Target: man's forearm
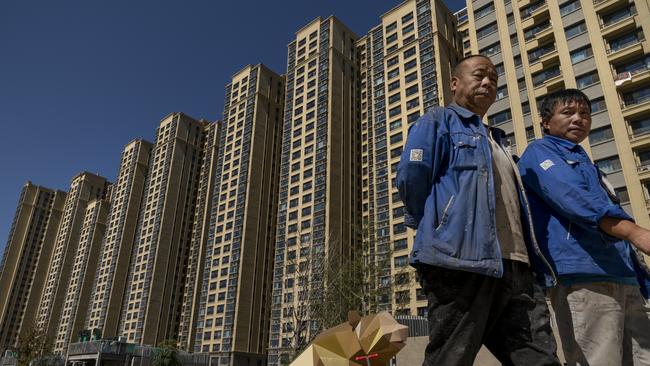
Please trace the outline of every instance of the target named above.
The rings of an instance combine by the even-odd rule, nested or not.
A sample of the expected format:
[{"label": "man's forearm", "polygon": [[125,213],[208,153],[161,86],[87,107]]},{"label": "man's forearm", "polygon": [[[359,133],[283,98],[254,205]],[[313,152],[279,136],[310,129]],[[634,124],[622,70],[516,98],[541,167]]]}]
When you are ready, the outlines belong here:
[{"label": "man's forearm", "polygon": [[637,225],[633,222],[628,220],[611,217],[606,217],[600,220],[599,225],[600,229],[612,236],[623,240],[627,240],[646,254],[650,255],[650,231],[647,230]]}]

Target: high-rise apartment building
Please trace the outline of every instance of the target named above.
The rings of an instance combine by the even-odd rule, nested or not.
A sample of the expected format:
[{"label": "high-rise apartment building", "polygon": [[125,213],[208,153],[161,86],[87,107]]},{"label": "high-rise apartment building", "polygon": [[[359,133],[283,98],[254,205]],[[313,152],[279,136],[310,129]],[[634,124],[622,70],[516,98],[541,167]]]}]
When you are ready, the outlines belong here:
[{"label": "high-rise apartment building", "polygon": [[55,339],[64,304],[66,294],[77,251],[87,206],[90,201],[104,198],[108,183],[105,178],[86,172],[82,172],[73,178],[64,206],[63,213],[56,237],[52,255],[46,274],[45,285],[40,301],[32,304],[38,304],[36,324],[45,331],[49,339]]},{"label": "high-rise apartment building", "polygon": [[479,53],[490,57],[498,69],[500,76],[497,101],[487,113],[488,124],[505,129],[518,153],[522,153],[528,142],[542,136],[538,105],[548,93],[563,88],[578,88],[587,94],[592,101],[592,132],[582,145],[600,169],[607,173],[626,210],[633,214],[638,223],[646,227],[650,226],[648,212],[650,193],[649,169],[650,163],[650,107],[650,49],[645,36],[650,30],[650,10],[648,1],[609,0],[549,0],[506,2],[468,1],[466,9],[458,13],[463,34],[466,53]]},{"label": "high-rise apartment building", "polygon": [[[294,332],[293,312],[305,304],[304,294],[316,287],[324,287],[322,275],[309,268],[313,258],[323,258],[327,261],[348,257],[361,240],[360,129],[358,59],[356,45],[358,37],[335,17],[325,19],[317,18],[299,30],[294,41],[288,45],[288,60],[281,161],[278,217],[274,265],[269,350],[269,364],[274,365],[280,363],[280,356],[290,348]],[[308,281],[297,281],[297,272],[311,272]]]},{"label": "high-rise apartment building", "polygon": [[183,296],[178,338],[178,344],[181,349],[190,352],[194,350],[195,339],[198,325],[199,307],[201,300],[205,259],[208,243],[208,237],[214,237],[210,233],[210,212],[212,207],[215,181],[220,170],[218,156],[222,122],[206,125],[206,136],[203,149],[203,156],[200,175],[198,184],[195,216],[188,260],[186,279]]},{"label": "high-rise apartment building", "polygon": [[109,208],[109,202],[101,199],[97,199],[89,202],[85,211],[78,244],[63,302],[61,314],[54,341],[54,352],[65,354],[69,343],[76,341],[78,333],[84,328],[86,315],[92,292],[95,273],[100,259],[100,250],[106,227],[106,220]]},{"label": "high-rise apartment building", "polygon": [[126,280],[133,246],[135,239],[139,213],[144,194],[145,181],[147,176],[150,156],[153,145],[149,142],[138,139],[127,144],[122,152],[119,171],[116,182],[111,187],[110,209],[108,215],[106,233],[102,242],[101,251],[99,255],[100,261],[95,274],[93,289],[86,317],[85,329],[99,329],[104,338],[117,336],[118,325],[126,286]]},{"label": "high-rise apartment building", "polygon": [[372,29],[357,43],[360,54],[361,76],[361,103],[363,198],[364,247],[370,260],[374,260],[379,272],[369,280],[375,289],[377,308],[403,315],[423,315],[426,310],[426,300],[419,292],[414,273],[408,264],[408,256],[412,247],[414,232],[405,228],[404,221],[404,208],[394,184],[396,169],[407,135],[409,125],[434,106],[447,104],[451,98],[449,87],[452,66],[458,61],[461,37],[456,30],[456,19],[441,0],[407,0],[381,16],[381,23]]},{"label": "high-rise apartment building", "polygon": [[181,113],[172,113],[161,121],[149,166],[144,199],[142,203],[136,238],[132,251],[126,289],[123,301],[118,334],[125,336],[129,342],[155,345],[165,340],[175,339],[178,332],[180,313],[187,261],[190,244],[204,139],[206,122],[199,122]]},{"label": "high-rise apartment building", "polygon": [[35,315],[34,308],[27,306],[37,303],[42,293],[45,275],[51,256],[57,231],[63,211],[66,193],[61,191],[56,191],[27,182],[23,187],[0,266],[0,351],[4,352],[8,348],[15,346],[19,338],[33,326]]},{"label": "high-rise apartment building", "polygon": [[195,301],[194,309],[185,308],[195,313],[191,323],[183,329],[182,335],[195,352],[210,352],[219,365],[257,364],[265,359],[268,344],[270,287],[278,194],[280,144],[284,95],[284,77],[259,64],[254,66],[247,66],[233,76],[232,80],[226,87],[226,98],[221,133],[218,140],[218,168],[210,194],[211,208],[200,222],[194,223],[208,228],[207,235],[195,235],[192,250],[199,254],[197,264],[201,269],[187,282],[197,286],[185,290],[195,291],[194,299],[187,297],[187,301]]}]

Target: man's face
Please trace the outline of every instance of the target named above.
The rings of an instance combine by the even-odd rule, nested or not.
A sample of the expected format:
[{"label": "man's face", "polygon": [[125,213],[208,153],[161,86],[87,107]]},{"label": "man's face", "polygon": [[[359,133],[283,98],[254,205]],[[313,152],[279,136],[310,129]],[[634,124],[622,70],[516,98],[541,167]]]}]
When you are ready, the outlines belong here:
[{"label": "man's face", "polygon": [[565,139],[577,144],[583,141],[589,134],[591,127],[591,114],[588,105],[582,102],[577,103],[573,101],[565,104],[560,103],[554,107],[553,113],[548,120],[541,123],[548,134],[556,137]]},{"label": "man's face", "polygon": [[453,99],[455,103],[475,113],[480,116],[483,116],[494,102],[496,98],[496,91],[498,76],[495,67],[490,60],[483,57],[473,57],[466,60],[460,65],[456,76],[452,76],[451,89],[454,95]]}]

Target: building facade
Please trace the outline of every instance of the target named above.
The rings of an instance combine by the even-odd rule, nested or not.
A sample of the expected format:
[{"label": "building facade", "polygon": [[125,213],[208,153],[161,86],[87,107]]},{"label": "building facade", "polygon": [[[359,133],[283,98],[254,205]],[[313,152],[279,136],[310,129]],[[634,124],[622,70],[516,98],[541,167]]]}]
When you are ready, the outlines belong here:
[{"label": "building facade", "polygon": [[226,87],[225,107],[220,135],[218,139],[218,168],[210,196],[211,204],[202,225],[207,225],[207,236],[196,236],[192,246],[202,246],[197,264],[201,266],[194,277],[195,315],[188,330],[188,345],[196,352],[210,352],[214,362],[225,365],[256,364],[266,358],[266,348],[268,344],[270,283],[278,194],[279,155],[284,97],[284,78],[262,65],[249,65],[234,75],[231,82]]},{"label": "building facade", "polygon": [[56,191],[27,182],[23,187],[0,266],[0,352],[15,346],[18,339],[32,327],[35,319],[34,305],[40,298],[43,288],[45,275],[51,256],[67,193],[60,191]]},{"label": "building facade", "polygon": [[300,29],[288,47],[287,78],[280,169],[279,204],[274,264],[269,349],[269,364],[275,365],[281,362],[282,355],[290,353],[295,337],[302,337],[317,330],[318,325],[310,321],[311,316],[295,317],[304,310],[307,293],[324,286],[323,275],[314,263],[319,260],[336,260],[349,256],[361,240],[360,229],[360,145],[358,57],[356,48],[357,36],[336,18],[330,17],[326,19],[318,18]]},{"label": "building facade", "polygon": [[195,120],[181,113],[172,113],[162,120],[157,130],[155,146],[152,152],[136,237],[131,256],[118,333],[126,337],[128,342],[155,345],[163,341],[175,339],[178,332],[183,290],[192,229],[206,123]]},{"label": "building facade", "polygon": [[76,252],[63,303],[61,314],[54,341],[54,352],[65,354],[70,343],[76,342],[78,333],[84,329],[86,316],[92,293],[95,273],[100,261],[101,245],[106,229],[106,223],[109,207],[109,201],[100,199],[96,199],[88,203],[84,216]]},{"label": "building facade", "polygon": [[109,185],[105,178],[88,172],[82,172],[73,178],[64,206],[62,218],[57,232],[51,259],[46,272],[44,288],[40,301],[32,303],[38,306],[36,325],[45,331],[49,339],[55,339],[64,304],[65,297],[73,268],[87,206],[93,200],[105,198],[106,191]]},{"label": "building facade", "polygon": [[99,329],[104,338],[117,336],[118,325],[126,286],[127,270],[129,266],[138,222],[138,218],[144,194],[145,181],[147,176],[150,156],[153,145],[149,142],[142,140],[134,140],[125,146],[121,156],[120,166],[116,182],[112,186],[110,209],[108,215],[106,233],[101,244],[100,261],[95,274],[92,294],[90,300],[86,317],[85,329]]}]

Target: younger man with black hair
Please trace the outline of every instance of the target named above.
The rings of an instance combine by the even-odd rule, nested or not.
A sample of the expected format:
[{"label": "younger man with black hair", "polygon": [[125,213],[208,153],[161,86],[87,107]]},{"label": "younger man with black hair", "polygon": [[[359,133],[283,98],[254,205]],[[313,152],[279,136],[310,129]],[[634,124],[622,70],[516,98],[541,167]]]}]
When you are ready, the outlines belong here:
[{"label": "younger man with black hair", "polygon": [[650,231],[639,227],[620,206],[611,186],[579,144],[588,136],[591,128],[591,106],[588,97],[577,89],[567,89],[549,95],[543,102],[541,108],[542,121],[545,137],[530,144],[519,161],[520,173],[528,194],[538,243],[558,275],[559,284],[551,290],[551,301],[556,317],[565,357],[570,365],[650,365],[650,320],[648,304],[642,295],[647,298],[649,286],[648,277],[629,242],[646,253],[650,253]]}]

